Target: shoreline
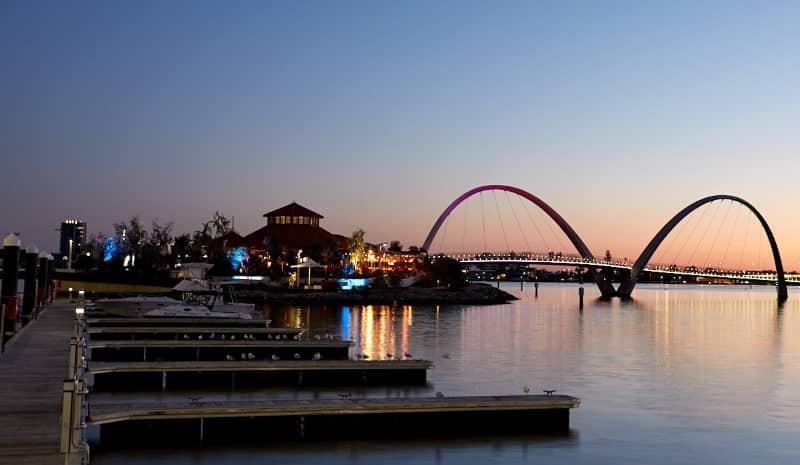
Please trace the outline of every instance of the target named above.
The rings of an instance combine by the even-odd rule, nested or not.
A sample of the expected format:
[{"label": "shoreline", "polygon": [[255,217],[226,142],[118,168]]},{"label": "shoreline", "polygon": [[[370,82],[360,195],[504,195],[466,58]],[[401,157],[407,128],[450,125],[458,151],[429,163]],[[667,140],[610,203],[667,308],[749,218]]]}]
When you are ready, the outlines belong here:
[{"label": "shoreline", "polygon": [[450,304],[465,305],[484,305],[508,303],[519,299],[507,292],[490,285],[474,283],[460,288],[423,288],[419,287],[399,288],[371,289],[352,291],[331,291],[276,288],[244,289],[237,290],[237,297],[239,301],[257,303],[320,304],[352,304],[395,305],[409,304],[422,305],[446,305]]}]

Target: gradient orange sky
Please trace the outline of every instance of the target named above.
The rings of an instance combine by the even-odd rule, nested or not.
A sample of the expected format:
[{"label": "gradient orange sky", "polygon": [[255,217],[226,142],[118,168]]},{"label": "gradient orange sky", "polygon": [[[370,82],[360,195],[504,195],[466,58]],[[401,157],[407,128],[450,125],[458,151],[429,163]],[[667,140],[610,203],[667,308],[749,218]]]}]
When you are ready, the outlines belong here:
[{"label": "gradient orange sky", "polygon": [[399,240],[405,245],[420,245],[441,211],[462,192],[482,184],[508,184],[527,190],[550,204],[572,225],[595,254],[634,258],[669,217],[690,203],[709,194],[736,194],[756,206],[774,229],[787,269],[800,269],[799,221],[793,199],[800,143],[799,37],[796,32],[797,2],[671,2],[663,3],[509,2],[498,5],[481,2],[369,2],[344,4],[185,2],[119,4],[5,1],[0,4],[0,35],[5,56],[0,66],[0,152],[5,165],[0,172],[0,233],[20,232],[24,243],[55,250],[60,222],[70,216],[88,221],[90,232],[110,233],[112,224],[138,214],[146,221],[173,222],[178,233],[195,231],[217,211],[235,219],[236,229],[244,235],[263,225],[262,214],[294,200],[324,215],[323,227],[342,235],[363,227],[370,242]]}]

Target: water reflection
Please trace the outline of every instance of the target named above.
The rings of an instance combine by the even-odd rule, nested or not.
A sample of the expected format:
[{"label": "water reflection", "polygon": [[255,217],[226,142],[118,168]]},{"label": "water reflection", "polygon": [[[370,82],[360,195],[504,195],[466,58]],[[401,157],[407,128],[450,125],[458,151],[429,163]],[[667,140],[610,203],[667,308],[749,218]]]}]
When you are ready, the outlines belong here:
[{"label": "water reflection", "polygon": [[[535,394],[547,388],[582,398],[582,405],[572,414],[572,428],[581,434],[548,442],[480,439],[444,440],[434,443],[380,441],[280,447],[256,453],[243,450],[221,452],[225,464],[260,463],[263,456],[273,460],[308,460],[329,463],[520,463],[544,457],[548,463],[771,463],[796,460],[795,439],[800,430],[800,301],[794,296],[779,310],[772,287],[700,286],[637,286],[633,301],[601,300],[595,288],[585,284],[584,308],[580,312],[577,285],[542,284],[536,298],[534,289],[510,285],[507,289],[521,299],[506,305],[476,306],[263,306],[264,316],[273,320],[273,326],[303,326],[307,337],[334,335],[353,342],[352,355],[365,354],[372,360],[408,356],[436,362],[429,374],[430,385],[412,388],[353,388],[353,396],[376,397],[427,396],[438,390],[447,395],[521,394],[525,385]],[[213,398],[335,398],[342,389],[263,390],[247,393],[208,393]],[[137,455],[99,458],[97,463],[137,464]],[[150,463],[181,463],[182,458],[160,460],[146,454]],[[204,452],[191,463],[211,463]],[[116,399],[136,402],[136,395]],[[157,394],[167,397],[181,394]]]}]

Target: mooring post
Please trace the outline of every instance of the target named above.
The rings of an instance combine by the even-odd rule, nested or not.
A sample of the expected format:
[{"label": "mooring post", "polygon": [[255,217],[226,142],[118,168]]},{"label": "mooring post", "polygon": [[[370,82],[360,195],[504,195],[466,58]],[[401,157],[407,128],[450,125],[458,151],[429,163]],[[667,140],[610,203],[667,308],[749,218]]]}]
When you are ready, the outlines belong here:
[{"label": "mooring post", "polygon": [[18,297],[17,293],[19,266],[19,261],[21,241],[15,234],[10,234],[3,239],[3,277],[1,290],[2,294],[1,301],[4,306],[5,318],[5,327],[3,331],[1,344],[4,345],[6,341],[6,333],[10,333],[9,336],[14,334],[17,317],[17,307]]},{"label": "mooring post", "polygon": [[23,302],[21,315],[22,325],[26,325],[33,317],[36,306],[37,294],[37,271],[39,251],[37,247],[33,246],[26,250],[24,257],[25,257],[24,289],[23,296]]},{"label": "mooring post", "polygon": [[48,304],[53,302],[55,298],[56,288],[55,290],[54,267],[54,258],[52,254],[48,254],[47,271],[48,278],[47,279],[47,293],[48,295],[46,301]]},{"label": "mooring post", "polygon": [[535,295],[534,296],[538,298],[538,291],[539,285],[538,281],[535,281],[534,284]]},{"label": "mooring post", "polygon": [[521,276],[520,281],[520,291],[523,291],[524,280]]},{"label": "mooring post", "polygon": [[36,319],[43,308],[47,304],[48,260],[49,253],[41,250],[38,256],[38,265],[37,288],[37,306],[34,312],[33,319]]},{"label": "mooring post", "polygon": [[5,304],[0,304],[0,356],[4,352],[5,340]]},{"label": "mooring post", "polygon": [[579,308],[582,309],[583,309],[584,303],[584,288],[581,284],[581,286],[579,289]]}]

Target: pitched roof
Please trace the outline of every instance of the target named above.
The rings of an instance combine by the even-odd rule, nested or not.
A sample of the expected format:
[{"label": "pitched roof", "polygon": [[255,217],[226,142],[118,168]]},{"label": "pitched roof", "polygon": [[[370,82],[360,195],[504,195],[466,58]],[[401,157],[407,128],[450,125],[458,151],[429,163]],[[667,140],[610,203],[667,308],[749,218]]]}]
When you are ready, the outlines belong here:
[{"label": "pitched roof", "polygon": [[294,202],[293,202],[285,206],[264,214],[263,217],[288,216],[300,216],[307,217],[324,218],[323,216],[304,207]]},{"label": "pitched roof", "polygon": [[227,247],[229,248],[241,246],[244,242],[244,237],[234,231],[229,231],[224,234],[218,237],[211,240],[211,245],[218,245],[221,247]]},{"label": "pitched roof", "polygon": [[327,243],[337,243],[336,238],[330,233],[323,228],[308,225],[286,224],[271,224],[261,228],[246,236],[244,239],[245,246],[249,248],[264,249],[268,247],[267,243],[276,241],[280,246],[295,249],[320,245]]}]

